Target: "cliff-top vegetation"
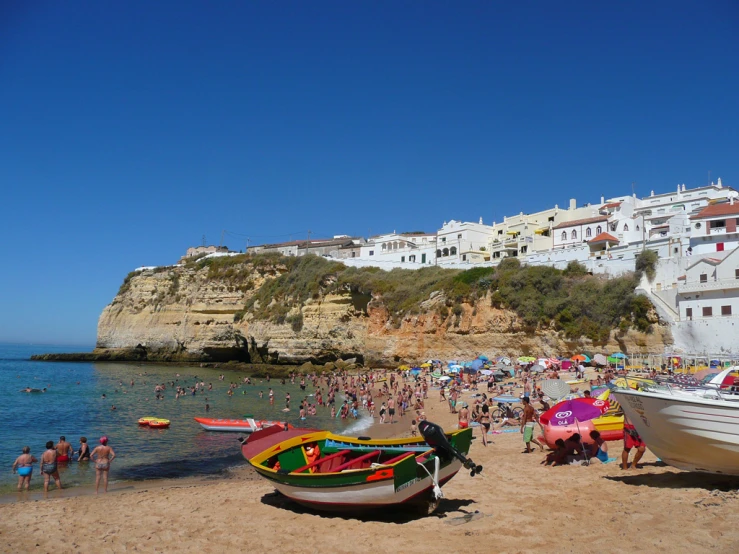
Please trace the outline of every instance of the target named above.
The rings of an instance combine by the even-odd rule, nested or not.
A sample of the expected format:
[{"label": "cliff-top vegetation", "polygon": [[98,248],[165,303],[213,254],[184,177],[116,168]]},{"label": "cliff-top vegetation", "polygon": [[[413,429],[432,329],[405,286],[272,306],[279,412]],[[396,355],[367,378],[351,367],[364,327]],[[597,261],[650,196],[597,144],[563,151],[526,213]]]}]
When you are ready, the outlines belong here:
[{"label": "cliff-top vegetation", "polygon": [[[387,272],[377,268],[354,268],[316,256],[288,257],[272,254],[213,258],[197,261],[192,264],[201,269],[207,267],[209,279],[223,280],[236,287],[251,288],[254,271],[269,277],[249,296],[243,312],[236,315],[237,320],[249,313],[256,318],[291,324],[296,331],[303,325],[299,310],[305,303],[331,293],[348,292],[383,305],[397,324],[407,315],[435,310],[451,324],[458,324],[465,303],[473,307],[488,301],[493,307],[513,310],[527,329],[550,328],[560,331],[568,338],[587,337],[596,342],[605,342],[614,328],[623,333],[631,327],[646,333],[651,330],[651,303],[644,297],[634,293],[640,274],[630,274],[612,279],[589,275],[583,266],[573,262],[564,270],[539,266],[523,266],[514,258],[504,260],[495,268],[475,268],[464,271],[431,266],[416,270],[395,269]],[[425,303],[435,293],[442,295],[439,302]],[[639,263],[640,267],[648,270],[649,263]]]}]

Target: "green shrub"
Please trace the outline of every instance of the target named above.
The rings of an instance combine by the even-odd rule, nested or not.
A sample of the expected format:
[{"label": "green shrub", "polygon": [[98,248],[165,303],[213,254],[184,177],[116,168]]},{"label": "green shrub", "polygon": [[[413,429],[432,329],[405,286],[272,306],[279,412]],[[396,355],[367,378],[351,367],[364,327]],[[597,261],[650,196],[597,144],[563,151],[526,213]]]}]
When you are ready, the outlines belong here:
[{"label": "green shrub", "polygon": [[640,280],[642,272],[646,274],[649,281],[653,281],[656,273],[656,265],[658,260],[658,256],[656,252],[652,250],[644,250],[636,257],[635,264],[635,269]]}]

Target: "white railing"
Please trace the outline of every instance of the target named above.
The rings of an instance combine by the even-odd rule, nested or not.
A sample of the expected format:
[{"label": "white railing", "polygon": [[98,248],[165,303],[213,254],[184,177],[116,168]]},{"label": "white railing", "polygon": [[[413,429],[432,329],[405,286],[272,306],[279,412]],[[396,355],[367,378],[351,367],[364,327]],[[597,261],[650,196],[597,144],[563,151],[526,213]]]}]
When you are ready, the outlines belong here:
[{"label": "white railing", "polygon": [[678,293],[688,293],[693,292],[714,290],[731,289],[739,289],[739,279],[722,279],[718,280],[710,280],[706,282],[690,282],[683,284],[678,284]]}]

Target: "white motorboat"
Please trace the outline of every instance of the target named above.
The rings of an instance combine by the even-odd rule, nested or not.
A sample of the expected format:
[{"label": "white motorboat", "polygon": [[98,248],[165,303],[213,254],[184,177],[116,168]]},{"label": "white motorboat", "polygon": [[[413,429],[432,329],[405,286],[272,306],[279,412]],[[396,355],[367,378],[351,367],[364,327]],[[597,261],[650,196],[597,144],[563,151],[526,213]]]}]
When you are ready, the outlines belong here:
[{"label": "white motorboat", "polygon": [[739,405],[735,395],[729,394],[734,400],[723,398],[723,391],[716,389],[719,399],[684,392],[676,393],[669,389],[638,391],[627,389],[616,389],[612,393],[650,450],[664,462],[675,467],[686,470],[722,474],[739,475]]}]

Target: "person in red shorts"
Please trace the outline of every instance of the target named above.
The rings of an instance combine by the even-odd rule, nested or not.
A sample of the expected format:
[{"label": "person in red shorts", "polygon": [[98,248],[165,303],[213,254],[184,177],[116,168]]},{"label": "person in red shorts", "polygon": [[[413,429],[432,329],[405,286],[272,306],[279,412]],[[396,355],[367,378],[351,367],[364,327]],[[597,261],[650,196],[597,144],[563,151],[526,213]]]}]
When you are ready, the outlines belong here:
[{"label": "person in red shorts", "polygon": [[646,449],[645,443],[641,438],[633,425],[627,417],[624,418],[624,449],[622,453],[622,469],[626,470],[630,467],[628,461],[631,448],[636,448],[636,452],[633,459],[631,466],[632,469],[638,469],[637,464],[642,457]]}]

